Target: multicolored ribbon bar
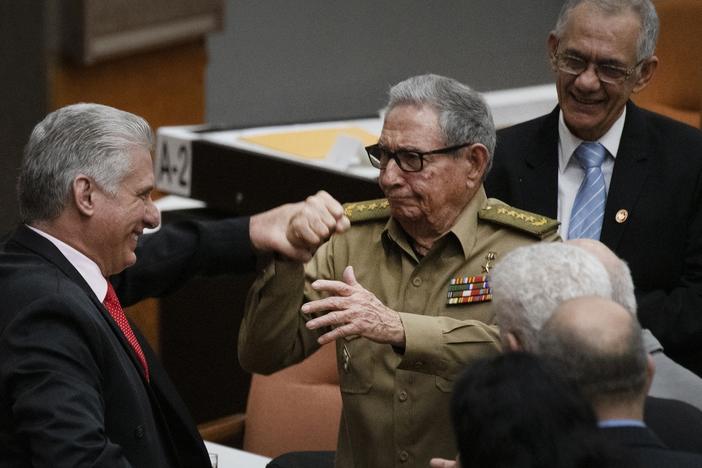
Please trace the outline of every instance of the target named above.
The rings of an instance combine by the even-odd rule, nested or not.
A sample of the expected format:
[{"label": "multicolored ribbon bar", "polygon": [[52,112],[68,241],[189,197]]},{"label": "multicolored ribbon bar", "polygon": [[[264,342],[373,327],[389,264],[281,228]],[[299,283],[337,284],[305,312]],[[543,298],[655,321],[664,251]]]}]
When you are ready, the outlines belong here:
[{"label": "multicolored ribbon bar", "polygon": [[485,282],[467,284],[449,285],[448,287],[448,291],[461,291],[478,289],[482,289],[489,288],[489,284],[486,280]]},{"label": "multicolored ribbon bar", "polygon": [[491,288],[484,288],[482,289],[475,289],[460,291],[448,291],[448,298],[476,296],[490,294],[491,294]]},{"label": "multicolored ribbon bar", "polygon": [[448,299],[447,304],[458,304],[469,303],[489,301],[492,300],[492,294],[486,294],[484,295],[475,296],[461,297],[457,297]]},{"label": "multicolored ribbon bar", "polygon": [[492,300],[492,291],[488,279],[488,275],[484,274],[483,275],[461,276],[451,278],[448,286],[447,297],[447,305],[489,301]]},{"label": "multicolored ribbon bar", "polygon": [[487,275],[478,275],[474,276],[470,276],[456,277],[451,279],[450,282],[451,285],[461,284],[465,284],[478,283],[486,282],[488,279]]}]

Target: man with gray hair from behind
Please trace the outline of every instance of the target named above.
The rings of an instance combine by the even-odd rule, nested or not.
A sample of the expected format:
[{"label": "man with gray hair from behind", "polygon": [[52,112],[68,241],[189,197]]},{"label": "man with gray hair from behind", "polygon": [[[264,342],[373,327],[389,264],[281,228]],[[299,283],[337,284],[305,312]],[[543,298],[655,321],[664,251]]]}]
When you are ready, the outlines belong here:
[{"label": "man with gray hair from behind", "polygon": [[602,264],[590,254],[578,247],[564,243],[537,245],[516,249],[504,256],[491,271],[491,283],[493,290],[497,322],[499,326],[501,341],[505,350],[522,350],[536,353],[538,333],[546,320],[550,317],[559,304],[568,299],[584,296],[612,297],[612,288],[607,272]]},{"label": "man with gray hair from behind", "polygon": [[[540,244],[518,248],[508,253],[491,271],[491,283],[494,295],[496,319],[500,329],[500,335],[504,350],[522,350],[539,354],[539,334],[545,322],[550,318],[561,303],[571,299],[587,296],[595,296],[616,301],[635,317],[636,302],[625,265],[605,246],[598,241],[588,240],[579,240],[562,243]],[[702,452],[702,446],[692,435],[702,430],[702,414],[689,404],[671,400],[689,392],[682,389],[674,389],[666,385],[660,385],[656,398],[647,398],[646,422],[669,446],[683,450]],[[671,373],[670,367],[680,367],[668,359],[661,367],[667,368],[663,374]],[[698,391],[693,379],[689,393]]]},{"label": "man with gray hair from behind", "polygon": [[[562,243],[542,243],[517,248],[505,255],[490,271],[490,278],[493,291],[495,312],[504,351],[525,351],[540,355],[539,340],[541,329],[562,303],[576,298],[597,296],[617,302],[635,317],[636,303],[631,279],[627,265],[600,242],[591,240],[575,240]],[[648,397],[646,401],[645,422],[672,449],[700,452],[700,444],[694,439],[702,426],[702,414],[689,404],[665,399]],[[688,389],[679,388],[660,382],[656,396],[684,399],[677,395],[694,394],[700,387],[692,380],[678,383]],[[662,377],[653,381],[667,379],[668,374],[678,373],[674,369],[686,370],[661,354],[652,356],[656,370],[660,361]],[[431,468],[453,468],[458,466],[453,460],[433,459]],[[643,335],[649,352],[649,341],[655,338],[646,331]],[[598,413],[597,417],[601,419],[606,415]]]},{"label": "man with gray hair from behind", "polygon": [[[702,379],[692,372],[671,359],[663,351],[663,347],[655,336],[647,329],[642,329],[642,337],[646,350],[651,356],[654,362],[656,370],[654,378],[648,394],[657,397],[674,399],[686,402],[702,410]],[[590,239],[576,239],[565,242],[584,249],[597,258],[607,271],[612,288],[612,300],[618,303],[635,316],[637,311],[637,304],[633,280],[628,265],[601,242]]]}]

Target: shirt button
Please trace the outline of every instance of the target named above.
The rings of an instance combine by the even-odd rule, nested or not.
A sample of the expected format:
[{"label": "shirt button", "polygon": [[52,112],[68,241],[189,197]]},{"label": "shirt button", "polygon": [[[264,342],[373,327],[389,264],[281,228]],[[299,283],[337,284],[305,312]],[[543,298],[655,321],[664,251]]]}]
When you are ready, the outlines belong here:
[{"label": "shirt button", "polygon": [[421,286],[422,282],[422,280],[420,277],[416,277],[412,280],[412,284],[416,287],[417,287]]},{"label": "shirt button", "polygon": [[399,458],[401,462],[405,462],[409,459],[409,455],[408,452],[403,450],[399,454]]},{"label": "shirt button", "polygon": [[144,436],[145,431],[143,426],[142,425],[138,425],[134,430],[134,435],[136,439],[142,439]]},{"label": "shirt button", "polygon": [[406,391],[401,391],[398,396],[399,400],[402,402],[406,401],[408,396]]}]

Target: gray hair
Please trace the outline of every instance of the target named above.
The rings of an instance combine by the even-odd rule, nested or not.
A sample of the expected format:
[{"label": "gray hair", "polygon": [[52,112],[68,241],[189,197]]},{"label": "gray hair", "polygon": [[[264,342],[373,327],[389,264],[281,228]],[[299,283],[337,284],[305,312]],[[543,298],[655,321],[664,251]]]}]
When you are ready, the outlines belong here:
[{"label": "gray hair", "polygon": [[635,316],[637,306],[634,285],[630,270],[625,261],[620,258],[609,248],[599,241],[585,238],[566,240],[566,244],[573,245],[583,249],[594,256],[604,267],[607,272],[612,289],[612,301],[618,303],[628,311]]},{"label": "gray hair", "polygon": [[646,389],[647,375],[647,353],[643,341],[641,328],[635,316],[631,315],[628,326],[614,338],[604,342],[591,331],[586,328],[582,329],[559,320],[561,314],[569,312],[559,310],[542,328],[538,341],[539,355],[554,365],[564,377],[575,384],[586,398],[593,404],[608,402],[626,402],[642,395]]},{"label": "gray hair", "polygon": [[659,27],[659,20],[654,4],[649,0],[567,0],[562,7],[555,28],[552,32],[556,38],[560,39],[564,33],[572,10],[582,3],[588,3],[608,14],[618,14],[628,10],[632,11],[638,15],[640,19],[641,28],[637,42],[637,61],[643,60],[653,55],[658,37]]},{"label": "gray hair", "polygon": [[93,179],[104,190],[113,196],[117,193],[118,187],[131,165],[130,151],[139,148],[151,151],[153,144],[153,134],[146,120],[133,114],[104,105],[80,103],[63,107],[47,115],[33,130],[25,149],[17,185],[20,218],[24,223],[52,220],[61,214],[71,192],[71,186],[76,176],[83,174]]},{"label": "gray hair", "polygon": [[488,150],[489,161],[484,174],[490,170],[496,142],[495,128],[491,113],[482,96],[468,86],[450,78],[433,74],[426,74],[409,78],[397,84],[390,89],[386,113],[399,105],[413,105],[420,106],[429,105],[438,112],[439,127],[445,139],[447,146],[457,145],[469,142],[483,144]]},{"label": "gray hair", "polygon": [[518,248],[509,253],[491,269],[490,282],[493,292],[497,322],[502,334],[512,333],[519,338],[520,342],[526,351],[535,352],[537,348],[538,333],[543,325],[563,301],[582,296],[598,296],[610,299],[612,295],[612,290],[606,269],[593,255],[578,247],[561,243],[542,243]]},{"label": "gray hair", "polygon": [[612,300],[618,303],[636,317],[637,305],[634,286],[631,272],[625,261],[619,259],[612,265],[605,265],[612,288]]}]

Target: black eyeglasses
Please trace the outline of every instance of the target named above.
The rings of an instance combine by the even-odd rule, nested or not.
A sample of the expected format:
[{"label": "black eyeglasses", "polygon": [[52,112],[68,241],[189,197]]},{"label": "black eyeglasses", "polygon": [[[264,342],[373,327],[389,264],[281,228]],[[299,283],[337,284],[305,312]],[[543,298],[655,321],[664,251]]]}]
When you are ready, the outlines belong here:
[{"label": "black eyeglasses", "polygon": [[381,169],[385,169],[390,160],[393,159],[401,170],[408,172],[418,172],[422,170],[425,156],[440,154],[449,154],[459,149],[469,146],[474,143],[464,143],[461,144],[424,152],[419,152],[403,150],[392,152],[376,144],[369,146],[365,148],[372,166]]},{"label": "black eyeglasses", "polygon": [[[629,68],[622,67],[608,64],[594,63],[595,72],[599,80],[604,83],[613,84],[621,84],[629,78],[635,70],[644,60],[643,58],[633,66]],[[590,62],[580,57],[562,52],[552,56],[553,63],[558,70],[565,73],[576,76],[587,70]]]}]

